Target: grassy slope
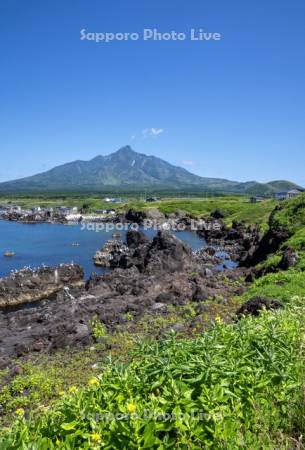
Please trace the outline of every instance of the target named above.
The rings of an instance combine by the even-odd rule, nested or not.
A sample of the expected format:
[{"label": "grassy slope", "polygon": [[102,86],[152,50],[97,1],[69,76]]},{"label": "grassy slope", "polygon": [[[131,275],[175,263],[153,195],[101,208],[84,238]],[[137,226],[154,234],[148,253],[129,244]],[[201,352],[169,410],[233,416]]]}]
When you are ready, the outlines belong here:
[{"label": "grassy slope", "polygon": [[203,217],[208,215],[217,209],[221,210],[225,216],[225,220],[229,225],[233,220],[244,221],[248,223],[255,223],[266,226],[269,215],[277,203],[273,200],[266,200],[261,203],[255,204],[250,204],[248,197],[219,197],[221,198],[185,199],[165,199],[161,201],[150,204],[143,202],[133,202],[128,206],[130,206],[137,210],[144,210],[151,207],[156,207],[166,214],[173,213],[179,210],[183,211],[197,217]]},{"label": "grassy slope", "polygon": [[272,227],[284,226],[287,227],[291,235],[288,240],[284,242],[276,255],[270,255],[264,266],[278,263],[284,250],[289,247],[298,252],[298,262],[295,268],[291,269],[286,272],[281,272],[267,275],[257,280],[250,288],[245,297],[250,298],[255,295],[263,295],[287,301],[294,295],[305,297],[305,202],[305,193],[295,199],[279,204],[276,211],[272,217]]}]

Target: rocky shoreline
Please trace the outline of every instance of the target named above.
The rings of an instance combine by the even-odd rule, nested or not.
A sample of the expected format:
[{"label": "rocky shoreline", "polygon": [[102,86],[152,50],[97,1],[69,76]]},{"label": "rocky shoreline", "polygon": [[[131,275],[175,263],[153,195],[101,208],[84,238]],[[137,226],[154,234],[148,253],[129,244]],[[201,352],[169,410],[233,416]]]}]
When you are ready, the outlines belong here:
[{"label": "rocky shoreline", "polygon": [[[63,266],[55,269],[45,268],[34,273],[29,270],[18,272],[11,277],[2,280],[2,307],[15,306],[31,302],[31,307],[12,310],[2,308],[0,314],[0,367],[9,364],[10,358],[25,357],[33,352],[48,352],[68,346],[84,345],[92,342],[92,318],[98,318],[110,332],[126,321],[126,314],[131,313],[135,320],[150,312],[165,314],[169,305],[184,305],[191,301],[200,303],[208,299],[227,298],[241,293],[241,286],[226,282],[228,278],[236,281],[243,273],[242,269],[227,272],[225,276],[211,268],[211,261],[206,261],[194,254],[188,246],[167,231],[159,231],[156,237],[150,241],[142,232],[130,231],[127,235],[128,253],[121,254],[116,260],[114,271],[100,276],[93,274],[84,287],[82,280],[82,269],[77,266]],[[51,294],[51,299],[40,302],[37,300],[49,298]],[[56,269],[58,274],[56,284]]]},{"label": "rocky shoreline", "polygon": [[[93,341],[92,320],[100,320],[110,333],[127,323],[126,315],[131,315],[136,322],[146,314],[156,314],[165,315],[171,306],[186,305],[191,302],[197,304],[199,309],[208,301],[219,301],[226,302],[231,298],[242,294],[255,274],[255,270],[249,262],[257,255],[266,239],[255,226],[247,227],[242,224],[234,223],[230,229],[219,218],[209,217],[204,224],[217,224],[217,226],[205,226],[197,230],[198,234],[206,239],[208,245],[196,253],[171,233],[161,229],[153,239],[149,239],[141,231],[128,230],[126,245],[117,252],[112,252],[111,259],[106,263],[114,270],[103,275],[92,274],[88,281],[84,284],[82,267],[72,265],[53,268],[42,268],[35,272],[28,269],[15,273],[10,277],[0,280],[0,368],[10,364],[11,358],[21,357],[26,358],[34,352],[48,352],[63,348],[89,344]],[[226,252],[222,257],[238,261],[240,266],[232,270],[221,272],[216,268],[221,259],[218,255],[219,251]],[[129,212],[126,219],[140,223],[144,220],[143,214]],[[176,224],[183,221],[187,226],[192,219],[181,215],[175,215]],[[260,300],[246,307],[250,311],[260,309]]]}]

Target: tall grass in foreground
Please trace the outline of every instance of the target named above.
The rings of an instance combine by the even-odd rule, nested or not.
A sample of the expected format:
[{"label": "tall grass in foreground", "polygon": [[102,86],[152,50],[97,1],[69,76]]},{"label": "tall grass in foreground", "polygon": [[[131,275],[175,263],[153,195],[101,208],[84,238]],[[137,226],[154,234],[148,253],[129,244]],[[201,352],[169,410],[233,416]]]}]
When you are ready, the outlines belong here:
[{"label": "tall grass in foreground", "polygon": [[131,362],[127,365],[113,364],[110,360],[101,376],[92,379],[86,389],[77,390],[72,388],[52,410],[41,411],[41,415],[24,419],[22,411],[17,411],[19,417],[11,430],[4,430],[0,438],[0,450],[11,449],[129,449],[153,448],[158,449],[282,449],[301,448],[300,436],[304,433],[304,390],[305,299],[294,298],[285,310],[273,313],[263,312],[260,318],[246,318],[235,324],[225,325],[219,319],[210,331],[195,339],[179,339],[173,334],[163,341],[139,346]]}]

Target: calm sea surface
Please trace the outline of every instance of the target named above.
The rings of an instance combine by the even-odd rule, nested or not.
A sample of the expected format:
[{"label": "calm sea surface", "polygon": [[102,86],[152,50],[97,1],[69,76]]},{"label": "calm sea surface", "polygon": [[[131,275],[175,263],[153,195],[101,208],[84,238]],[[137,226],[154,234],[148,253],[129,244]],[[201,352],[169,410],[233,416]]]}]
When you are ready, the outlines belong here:
[{"label": "calm sea surface", "polygon": [[[43,264],[50,266],[57,265],[61,263],[78,263],[84,268],[86,278],[88,278],[92,272],[102,273],[106,270],[94,266],[92,258],[96,251],[102,247],[107,240],[112,238],[112,232],[101,231],[99,232],[82,230],[80,225],[42,224],[21,224],[16,222],[0,221],[0,277],[8,275],[11,270],[18,269],[28,266],[35,268]],[[205,245],[205,241],[195,233],[183,231],[176,233],[177,237],[184,241],[195,251]],[[4,256],[5,251],[13,251],[17,254],[11,258]],[[155,231],[151,230],[145,233],[150,237],[155,235]],[[72,243],[78,243],[80,246],[73,246]],[[126,234],[121,233],[123,240]]]}]

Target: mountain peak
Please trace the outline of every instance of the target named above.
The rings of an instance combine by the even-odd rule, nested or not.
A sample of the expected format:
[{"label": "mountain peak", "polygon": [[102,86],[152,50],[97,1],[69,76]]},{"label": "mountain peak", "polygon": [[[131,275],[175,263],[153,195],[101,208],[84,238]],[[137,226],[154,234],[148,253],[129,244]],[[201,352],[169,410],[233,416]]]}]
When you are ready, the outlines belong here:
[{"label": "mountain peak", "polygon": [[112,154],[113,155],[133,155],[137,153],[128,145],[125,146],[121,147],[121,148]]},{"label": "mountain peak", "polygon": [[127,145],[122,147],[116,151],[110,154],[106,155],[98,155],[91,160],[92,161],[97,163],[103,160],[107,160],[119,157],[120,158],[130,157],[134,157],[134,156],[139,154],[133,150],[129,145]]}]

